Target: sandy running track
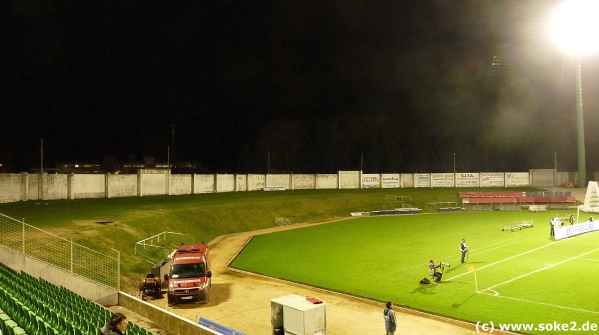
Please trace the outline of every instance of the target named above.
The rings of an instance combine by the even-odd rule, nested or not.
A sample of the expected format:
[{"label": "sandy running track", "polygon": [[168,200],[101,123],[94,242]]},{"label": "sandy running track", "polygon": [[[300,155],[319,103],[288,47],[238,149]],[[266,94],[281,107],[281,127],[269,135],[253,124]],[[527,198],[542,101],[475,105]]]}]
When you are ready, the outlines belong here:
[{"label": "sandy running track", "polygon": [[[196,322],[200,316],[249,335],[271,335],[270,311],[270,299],[290,294],[318,298],[327,304],[326,317],[328,335],[379,334],[385,334],[383,317],[384,303],[362,299],[319,289],[230,269],[227,265],[243,247],[252,236],[287,229],[304,227],[311,224],[300,224],[292,226],[279,227],[225,236],[210,243],[213,278],[209,304],[187,304],[167,307],[166,298],[146,301]],[[398,334],[455,335],[477,334],[475,325],[395,307],[398,323]],[[154,335],[158,333],[167,334],[162,331],[154,331]],[[168,334],[177,332],[169,329]],[[135,315],[131,319],[135,322]],[[138,321],[143,326],[144,322]]]}]

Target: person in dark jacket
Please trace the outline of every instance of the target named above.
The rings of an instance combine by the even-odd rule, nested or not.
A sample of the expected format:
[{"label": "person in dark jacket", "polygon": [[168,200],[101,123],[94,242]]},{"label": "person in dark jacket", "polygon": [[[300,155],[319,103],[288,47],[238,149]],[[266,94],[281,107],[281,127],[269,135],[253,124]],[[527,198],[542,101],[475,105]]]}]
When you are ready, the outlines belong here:
[{"label": "person in dark jacket", "polygon": [[102,327],[101,334],[104,335],[124,335],[128,325],[127,319],[125,315],[121,313],[115,313],[109,320],[103,328]]},{"label": "person in dark jacket", "polygon": [[393,304],[390,300],[386,304],[386,308],[384,311],[384,317],[385,323],[386,335],[394,335],[394,334],[396,330],[396,321],[395,314],[392,308]]},{"label": "person in dark jacket", "polygon": [[461,254],[461,263],[463,264],[465,263],[465,259],[468,252],[468,248],[467,246],[464,238],[462,238],[462,239],[459,246]]}]

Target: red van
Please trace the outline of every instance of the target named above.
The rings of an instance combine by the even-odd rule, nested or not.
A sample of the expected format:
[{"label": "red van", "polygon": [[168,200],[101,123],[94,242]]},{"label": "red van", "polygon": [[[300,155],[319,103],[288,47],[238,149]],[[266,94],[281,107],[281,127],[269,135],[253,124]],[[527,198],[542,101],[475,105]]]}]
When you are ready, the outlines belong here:
[{"label": "red van", "polygon": [[172,304],[190,302],[202,302],[207,303],[209,300],[209,290],[211,286],[211,279],[212,275],[210,267],[208,248],[206,244],[203,243],[199,244],[182,244],[172,254],[169,274],[164,276],[166,281],[168,281],[168,304]]}]

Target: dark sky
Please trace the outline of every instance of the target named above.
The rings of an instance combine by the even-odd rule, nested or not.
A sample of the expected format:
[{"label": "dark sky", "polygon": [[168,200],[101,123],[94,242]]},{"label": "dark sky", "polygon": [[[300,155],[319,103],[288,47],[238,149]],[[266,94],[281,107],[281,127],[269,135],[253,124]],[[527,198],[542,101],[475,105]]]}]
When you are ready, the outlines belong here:
[{"label": "dark sky", "polygon": [[[318,173],[363,169],[368,173],[452,172],[454,152],[458,172],[503,171],[525,171],[531,168],[553,168],[555,156],[560,170],[576,171],[575,62],[548,40],[546,21],[557,0],[367,1],[307,1],[34,1],[10,0],[4,3],[2,17],[0,158],[4,171],[19,172],[39,167],[41,142],[44,138],[44,165],[51,168],[58,162],[101,162],[110,156],[121,162],[153,157],[166,162],[168,145],[172,161],[198,163],[198,172],[241,173],[289,172]],[[599,171],[599,156],[593,150],[599,143],[599,136],[592,130],[598,126],[599,88],[599,56],[582,58],[588,171]]]}]

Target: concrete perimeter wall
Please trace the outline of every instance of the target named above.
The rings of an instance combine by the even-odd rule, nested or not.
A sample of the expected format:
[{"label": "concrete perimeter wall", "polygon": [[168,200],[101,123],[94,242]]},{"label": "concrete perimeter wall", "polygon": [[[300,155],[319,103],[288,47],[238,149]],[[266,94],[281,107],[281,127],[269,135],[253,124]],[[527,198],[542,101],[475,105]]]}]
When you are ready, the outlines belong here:
[{"label": "concrete perimeter wall", "polygon": [[231,192],[289,190],[348,189],[379,188],[391,189],[412,188],[465,187],[512,187],[533,186],[537,187],[561,185],[570,180],[576,180],[576,172],[561,172],[557,173],[550,169],[539,169],[526,172],[435,173],[402,174],[398,173],[366,174],[359,171],[340,171],[336,174],[175,174],[163,169],[140,169],[136,175],[90,174],[30,174],[26,173],[12,174],[0,174],[0,203],[34,200],[81,199],[86,198],[108,198],[162,195],[176,195]]},{"label": "concrete perimeter wall", "polygon": [[217,331],[213,331],[198,324],[189,320],[179,316],[167,310],[158,307],[154,305],[141,300],[137,297],[135,297],[120,291],[118,295],[119,301],[118,305],[155,322],[163,329],[172,330],[176,329],[177,334],[182,335],[206,335],[219,334]]}]

